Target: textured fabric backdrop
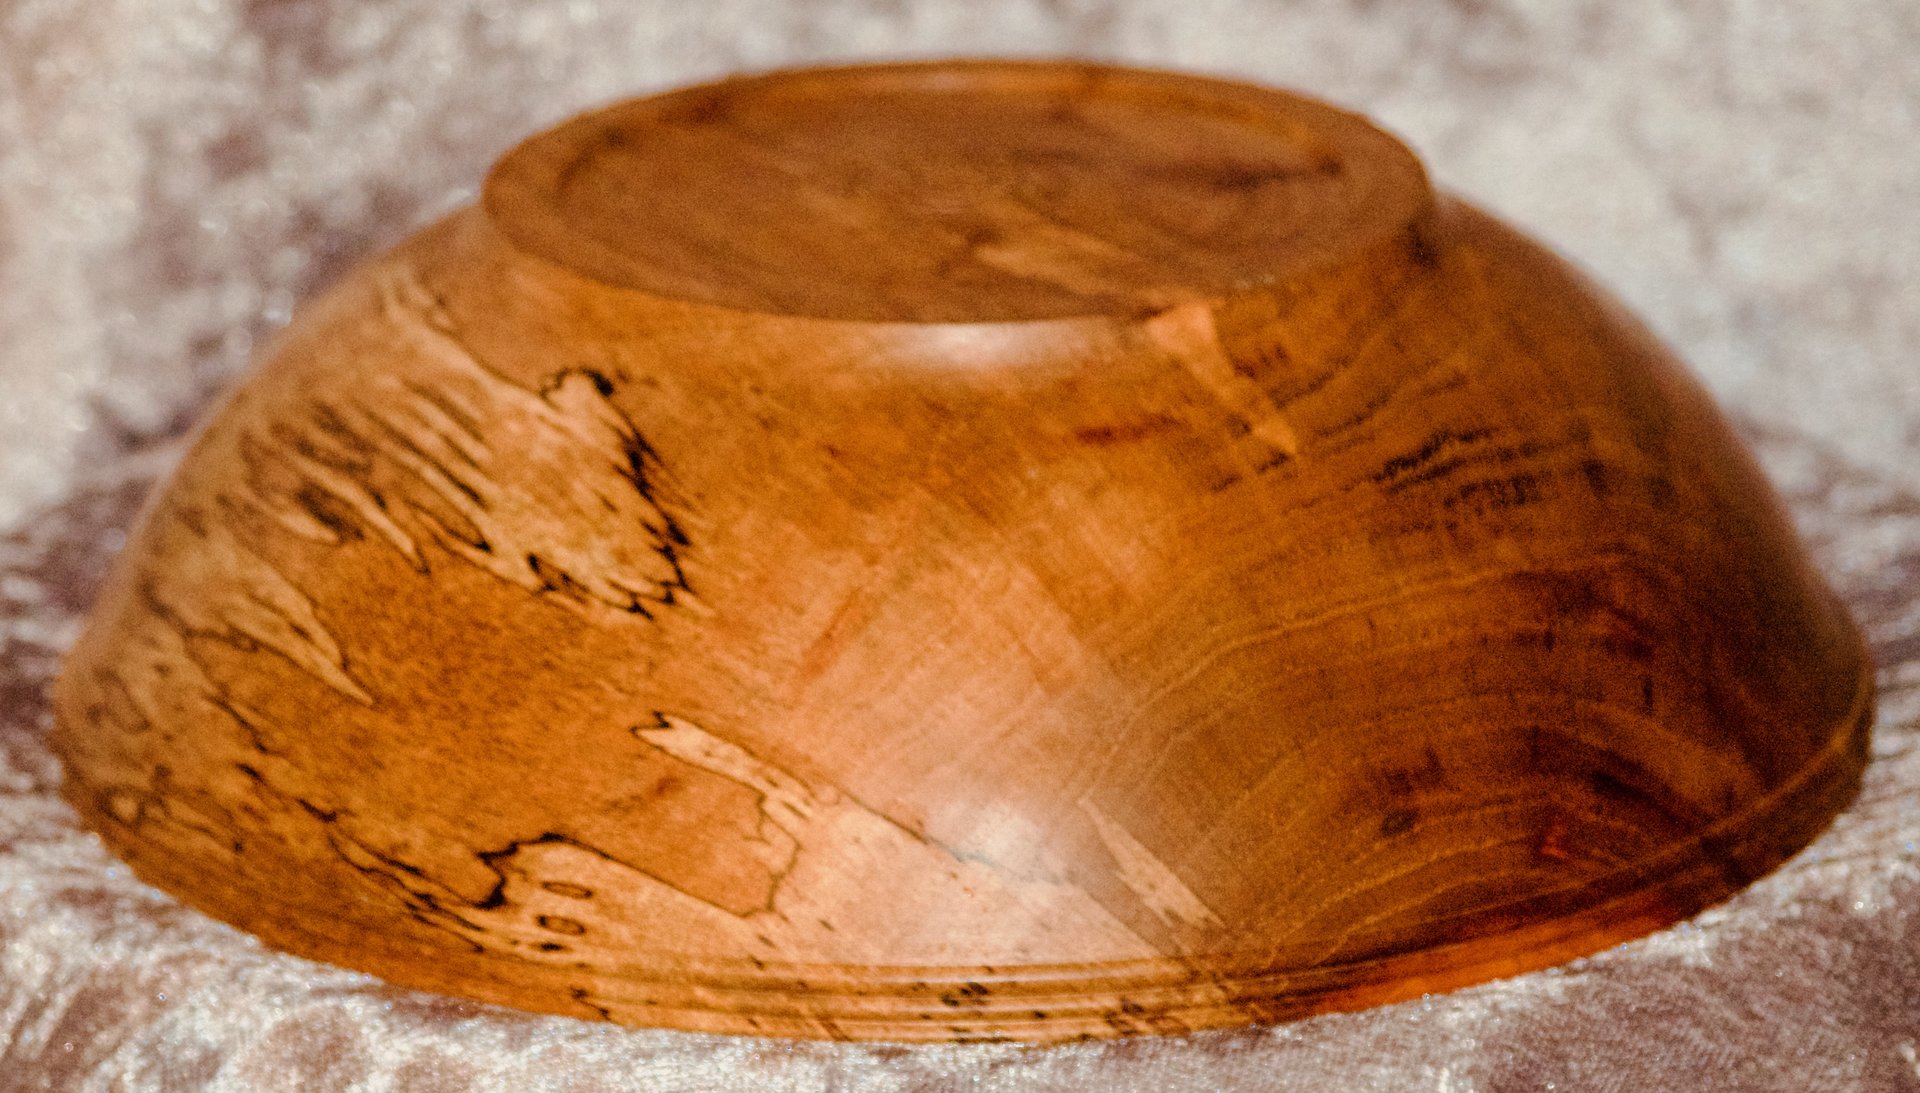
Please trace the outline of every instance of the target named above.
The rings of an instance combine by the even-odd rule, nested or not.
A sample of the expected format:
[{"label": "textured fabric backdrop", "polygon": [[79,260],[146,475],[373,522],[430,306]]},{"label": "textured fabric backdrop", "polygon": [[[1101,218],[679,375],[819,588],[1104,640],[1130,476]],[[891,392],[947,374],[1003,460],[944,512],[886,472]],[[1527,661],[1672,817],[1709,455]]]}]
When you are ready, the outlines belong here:
[{"label": "textured fabric backdrop", "polygon": [[[0,0],[0,1090],[1191,1089],[1489,1090],[1580,1089],[1920,1090],[1920,441],[1920,154],[1920,2],[1553,0],[978,0],[974,2],[393,0],[331,5],[289,0]],[[48,679],[142,492],[171,461],[178,432],[303,298],[346,267],[470,196],[487,163],[515,138],[593,103],[731,71],[801,61],[958,53],[1077,54],[1212,71],[1298,87],[1370,113],[1410,140],[1442,183],[1504,214],[1581,260],[1681,349],[1743,422],[1829,574],[1865,623],[1881,663],[1882,709],[1864,795],[1819,842],[1772,877],[1691,923],[1562,969],[1384,1009],[1253,1031],[1047,1049],[855,1047],[643,1032],[469,1005],[275,954],[132,880],[56,799],[57,766],[43,747]]]}]

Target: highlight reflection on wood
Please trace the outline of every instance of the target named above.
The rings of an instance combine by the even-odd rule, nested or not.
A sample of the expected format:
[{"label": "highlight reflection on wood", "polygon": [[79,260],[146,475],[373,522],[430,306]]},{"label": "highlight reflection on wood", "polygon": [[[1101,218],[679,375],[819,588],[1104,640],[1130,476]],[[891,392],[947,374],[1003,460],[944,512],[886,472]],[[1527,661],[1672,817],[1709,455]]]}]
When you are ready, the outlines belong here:
[{"label": "highlight reflection on wood", "polygon": [[1851,794],[1865,755],[1870,670],[1856,630],[1804,560],[1779,505],[1713,407],[1665,349],[1561,261],[1461,202],[1434,195],[1409,152],[1359,119],[1290,95],[1210,80],[1070,64],[940,64],[773,74],[620,105],[531,139],[496,166],[482,199],[357,272],[307,308],[209,425],[135,534],[60,682],[57,737],[72,802],[141,876],[281,947],[411,984],[535,1009],[695,1030],[900,1040],[1052,1039],[1223,1026],[1382,1002],[1551,964],[1675,922],[1745,884],[1809,841]]}]

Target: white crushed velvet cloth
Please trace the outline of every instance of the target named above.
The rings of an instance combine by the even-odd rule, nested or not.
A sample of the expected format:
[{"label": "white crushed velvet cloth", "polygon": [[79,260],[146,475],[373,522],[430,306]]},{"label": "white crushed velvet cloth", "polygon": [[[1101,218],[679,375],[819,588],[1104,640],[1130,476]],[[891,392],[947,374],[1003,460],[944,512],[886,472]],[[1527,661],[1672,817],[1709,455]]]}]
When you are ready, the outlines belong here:
[{"label": "white crushed velvet cloth", "polygon": [[[1920,363],[1920,158],[1914,151],[1920,120],[1920,3],[1582,0],[951,0],[661,0],[392,0],[332,5],[301,0],[10,0],[0,1],[0,1090],[783,1090],[787,1089],[1920,1090]],[[1308,89],[1374,115],[1409,138],[1439,178],[1577,256],[1677,345],[1742,421],[1822,563],[1867,628],[1880,662],[1881,713],[1863,797],[1812,848],[1743,894],[1687,924],[1565,968],[1383,1009],[1258,1030],[1042,1049],[829,1045],[627,1030],[440,999],[274,953],[131,879],[56,798],[57,765],[44,748],[47,682],[140,496],[178,448],[172,438],[301,298],[360,258],[470,195],[485,166],[512,139],[595,102],[733,70],[799,61],[951,52],[1082,54],[1224,72]]]}]

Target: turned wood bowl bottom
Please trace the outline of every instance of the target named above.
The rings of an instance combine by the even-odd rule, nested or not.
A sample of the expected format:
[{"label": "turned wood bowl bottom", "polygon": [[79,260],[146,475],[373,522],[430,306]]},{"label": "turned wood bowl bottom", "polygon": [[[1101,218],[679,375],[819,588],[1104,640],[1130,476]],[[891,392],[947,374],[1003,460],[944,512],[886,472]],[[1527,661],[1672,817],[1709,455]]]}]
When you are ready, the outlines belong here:
[{"label": "turned wood bowl bottom", "polygon": [[1811,567],[1760,471],[1679,361],[1565,261],[1431,186],[1413,154],[1364,120],[1294,95],[1220,81],[1090,64],[948,62],[767,74],[615,105],[530,138],[496,164],[479,199],[350,274],[304,308],[210,421],[131,534],[57,685],[55,743],[74,807],[143,878],[285,950],[468,998],[646,1026],[780,1036],[1037,1042],[1230,1026],[1391,1001],[1557,963],[1673,923],[1728,895],[1805,846],[1852,794],[1866,755],[1872,673],[1859,632]]}]

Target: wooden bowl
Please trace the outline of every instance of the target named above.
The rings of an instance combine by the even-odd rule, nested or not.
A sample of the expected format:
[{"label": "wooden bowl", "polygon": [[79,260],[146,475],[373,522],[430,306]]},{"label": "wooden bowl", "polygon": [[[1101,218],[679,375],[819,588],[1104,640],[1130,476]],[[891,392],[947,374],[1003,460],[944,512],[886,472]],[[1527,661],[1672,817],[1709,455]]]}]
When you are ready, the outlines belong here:
[{"label": "wooden bowl", "polygon": [[1871,668],[1857,630],[1806,562],[1779,504],[1709,401],[1667,350],[1557,257],[1429,185],[1411,153],[1361,119],[1289,94],[1192,77],[1075,64],[945,63],[777,73],[621,104],[530,139],[495,167],[481,199],[364,267],[308,306],[211,422],[143,518],[59,684],[57,740],[73,805],[144,878],[282,948],[412,985],[535,1009],[684,1029],[853,1039],[1042,1041],[1227,1026],[1384,1002],[1553,964],[1668,925],[1735,891],[1808,842],[1853,793],[1866,753]]}]

